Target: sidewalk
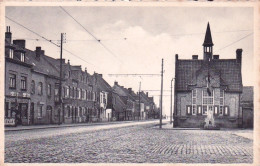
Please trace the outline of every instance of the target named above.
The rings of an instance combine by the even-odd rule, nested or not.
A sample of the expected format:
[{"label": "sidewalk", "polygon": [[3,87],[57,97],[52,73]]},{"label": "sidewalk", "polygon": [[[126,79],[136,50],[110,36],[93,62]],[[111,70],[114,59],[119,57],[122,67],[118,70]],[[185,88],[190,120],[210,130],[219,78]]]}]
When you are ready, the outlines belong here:
[{"label": "sidewalk", "polygon": [[155,119],[151,119],[147,120],[143,120],[137,121],[138,120],[132,121],[118,121],[102,122],[86,123],[81,123],[67,124],[63,124],[57,125],[59,124],[42,125],[38,125],[24,126],[8,127],[6,127],[4,128],[5,132],[11,131],[15,131],[30,130],[40,129],[55,128],[71,127],[84,126],[93,126],[113,124],[119,124],[126,123],[137,122],[152,121]]}]

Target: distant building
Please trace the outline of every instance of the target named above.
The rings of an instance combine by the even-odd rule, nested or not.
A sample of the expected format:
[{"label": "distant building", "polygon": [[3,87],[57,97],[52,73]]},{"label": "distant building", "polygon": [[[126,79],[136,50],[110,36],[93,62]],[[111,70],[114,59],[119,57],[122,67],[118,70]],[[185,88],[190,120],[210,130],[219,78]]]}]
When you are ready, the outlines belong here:
[{"label": "distant building", "polygon": [[236,49],[236,59],[220,59],[218,55],[213,55],[213,45],[210,28],[208,23],[203,46],[203,59],[198,59],[198,55],[193,55],[191,60],[179,59],[177,54],[175,58],[175,92],[174,125],[180,127],[200,127],[204,122],[209,111],[213,112],[216,125],[220,127],[228,127],[235,128],[241,126],[242,122],[242,112],[240,108],[240,98],[243,90],[241,70],[242,54],[242,49]]},{"label": "distant building", "polygon": [[240,101],[241,101],[242,115],[242,127],[245,128],[253,128],[254,120],[254,105],[253,103],[254,99],[254,95],[253,86],[244,86]]}]

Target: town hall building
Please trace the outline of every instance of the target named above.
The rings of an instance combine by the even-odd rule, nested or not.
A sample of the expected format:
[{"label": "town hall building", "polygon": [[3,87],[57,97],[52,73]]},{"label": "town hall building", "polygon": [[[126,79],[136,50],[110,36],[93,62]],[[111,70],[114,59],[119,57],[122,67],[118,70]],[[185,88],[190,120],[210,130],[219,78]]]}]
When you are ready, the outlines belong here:
[{"label": "town hall building", "polygon": [[236,59],[220,59],[219,55],[213,55],[213,43],[209,24],[208,23],[203,46],[203,59],[198,59],[198,55],[193,55],[191,59],[179,59],[177,54],[175,58],[175,78],[174,115],[174,127],[202,127],[208,114],[212,112],[214,119],[215,125],[219,127],[232,128],[241,127],[242,121],[242,115],[240,103],[241,94],[243,89],[241,72],[242,60],[242,49],[236,49]]}]

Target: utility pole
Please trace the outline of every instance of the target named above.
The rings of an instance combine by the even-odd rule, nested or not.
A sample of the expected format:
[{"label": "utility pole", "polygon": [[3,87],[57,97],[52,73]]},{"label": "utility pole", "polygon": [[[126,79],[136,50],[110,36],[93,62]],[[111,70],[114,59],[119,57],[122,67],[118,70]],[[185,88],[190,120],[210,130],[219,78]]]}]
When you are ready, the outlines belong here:
[{"label": "utility pole", "polygon": [[138,121],[140,119],[141,109],[141,103],[140,98],[141,84],[141,80],[139,83],[139,114]]},{"label": "utility pole", "polygon": [[[63,48],[62,50],[63,42],[63,35],[65,34],[61,33],[60,53],[60,72],[59,87],[59,96],[60,108],[58,113],[59,115],[59,123],[58,123],[60,126],[61,122],[61,112],[63,112],[62,97],[62,54]],[[64,117],[64,112],[63,115]]]},{"label": "utility pole", "polygon": [[172,83],[174,78],[172,78],[171,81],[171,100],[170,104],[171,102],[170,111],[170,125],[172,122]]},{"label": "utility pole", "polygon": [[162,105],[163,101],[162,103],[163,93],[163,65],[164,59],[162,59],[162,63],[161,78],[161,89],[160,104],[160,126],[158,127],[162,128]]}]

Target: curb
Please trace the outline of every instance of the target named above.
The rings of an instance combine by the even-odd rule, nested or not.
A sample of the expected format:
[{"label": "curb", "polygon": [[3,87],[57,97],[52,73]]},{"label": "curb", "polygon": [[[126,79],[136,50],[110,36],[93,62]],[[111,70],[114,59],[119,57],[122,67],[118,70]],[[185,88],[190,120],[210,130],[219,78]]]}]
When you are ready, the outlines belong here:
[{"label": "curb", "polygon": [[[72,127],[87,126],[93,126],[97,125],[95,126],[106,125],[121,124],[135,122],[141,122],[143,121],[118,121],[114,122],[110,122],[96,123],[87,123],[71,125],[64,125],[50,126],[38,127],[26,128],[14,129],[16,128],[10,129],[6,129],[6,128],[5,126],[4,132],[20,131],[35,130],[54,128],[59,128]],[[147,121],[145,121],[142,122],[146,122]]]}]

